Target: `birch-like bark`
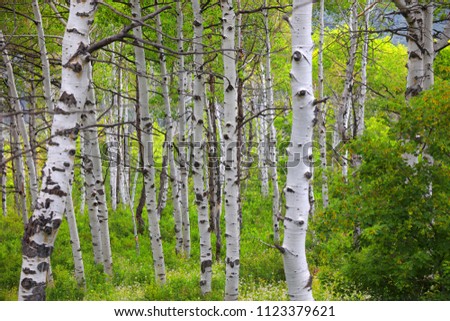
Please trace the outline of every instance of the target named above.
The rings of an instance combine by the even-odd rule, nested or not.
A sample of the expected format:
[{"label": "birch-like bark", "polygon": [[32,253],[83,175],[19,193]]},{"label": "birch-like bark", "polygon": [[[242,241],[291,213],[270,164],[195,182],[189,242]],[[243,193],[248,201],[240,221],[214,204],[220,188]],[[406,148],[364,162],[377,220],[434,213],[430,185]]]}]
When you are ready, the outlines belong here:
[{"label": "birch-like bark", "polygon": [[[363,135],[365,128],[365,105],[367,94],[367,68],[368,60],[369,38],[369,25],[370,15],[372,8],[372,0],[367,0],[364,12],[364,33],[362,49],[361,68],[361,81],[360,90],[356,107],[354,120],[355,132],[356,137],[360,137]],[[351,156],[353,164],[357,169],[361,164],[362,160],[361,155],[355,154]]]},{"label": "birch-like bark", "polygon": [[235,48],[235,31],[236,18],[232,0],[221,0],[222,18],[222,50],[224,70],[224,124],[223,135],[225,147],[225,188],[224,192],[225,196],[225,217],[226,257],[226,271],[225,300],[238,300],[240,256],[240,235],[239,212],[239,194],[238,159],[237,155],[238,149],[238,137],[237,118],[238,114],[237,89],[236,55]]},{"label": "birch-like bark", "polygon": [[423,16],[424,20],[423,27],[423,50],[423,66],[424,80],[423,84],[424,90],[428,90],[433,86],[434,82],[434,60],[435,54],[434,50],[433,27],[434,4],[430,3],[423,8]]},{"label": "birch-like bark", "polygon": [[[257,132],[258,154],[258,162],[260,170],[261,180],[261,193],[263,197],[267,197],[269,194],[269,181],[268,170],[266,160],[266,143],[267,145],[266,136],[267,129],[266,126],[266,118],[264,115],[263,109],[267,106],[267,100],[265,90],[263,90],[263,104],[256,104],[257,111],[260,115],[257,119]],[[249,145],[253,142],[249,141]]]},{"label": "birch-like bark", "polygon": [[221,148],[223,140],[221,138],[219,143],[217,139],[218,135],[218,131],[221,127],[221,125],[216,123],[216,117],[215,90],[214,75],[211,74],[209,78],[209,91],[211,95],[208,104],[207,112],[208,114],[209,142],[210,144],[208,152],[209,168],[209,173],[208,177],[210,194],[209,196],[210,218],[210,225],[214,232],[216,238],[215,249],[216,260],[219,261],[221,256],[222,241],[221,226],[220,221],[222,206],[222,187],[221,174],[220,172],[223,165],[222,160],[223,154],[220,154],[220,158],[218,152]]},{"label": "birch-like bark", "polygon": [[95,129],[84,133],[86,133],[85,139],[91,143],[92,169],[95,182],[95,188],[97,196],[97,215],[101,233],[100,232],[102,254],[104,270],[107,275],[112,275],[112,257],[109,233],[108,214],[108,210],[102,168],[100,149],[99,145],[98,132],[96,128],[96,114],[95,110],[96,102],[95,93],[92,80],[92,67],[88,65],[89,78],[90,82],[88,87],[87,98],[85,105],[85,112],[89,114],[91,118],[87,118],[91,121],[87,125]]},{"label": "birch-like bark", "polygon": [[291,82],[293,115],[291,139],[288,149],[289,158],[287,172],[287,178],[285,191],[286,199],[286,215],[284,219],[284,241],[280,249],[283,254],[285,275],[288,287],[288,293],[291,300],[313,300],[312,291],[312,277],[309,271],[306,258],[305,245],[310,207],[308,195],[310,180],[312,176],[312,150],[311,146],[312,142],[314,118],[314,99],[312,79],[312,56],[314,45],[311,37],[312,31],[312,0],[294,0],[292,15],[289,19],[292,33],[292,57]]},{"label": "birch-like bark", "polygon": [[85,279],[84,266],[83,262],[80,242],[76,220],[73,205],[71,192],[69,189],[69,193],[66,199],[66,218],[68,223],[71,243],[73,259],[74,259],[74,266],[75,278],[79,286],[85,286]]},{"label": "birch-like bark", "polygon": [[185,69],[184,54],[183,19],[182,2],[181,0],[177,0],[177,35],[178,41],[179,63],[178,80],[179,78],[178,91],[179,130],[178,140],[179,146],[180,182],[180,192],[182,224],[183,246],[183,251],[185,256],[189,258],[191,249],[190,232],[189,206],[188,201],[188,170],[186,162],[186,143],[185,139],[186,125],[186,103],[187,81],[187,73]]},{"label": "birch-like bark", "polygon": [[[329,203],[328,188],[327,161],[327,148],[326,141],[327,143],[326,120],[326,113],[327,109],[326,102],[321,103],[323,104],[318,105],[318,136],[320,152],[320,159],[322,170],[322,199],[323,207],[327,208]],[[324,69],[323,62],[324,40],[324,31],[325,27],[324,18],[325,7],[324,0],[320,0],[320,29],[318,59],[318,88],[320,101],[324,99]]]},{"label": "birch-like bark", "polygon": [[[175,223],[176,243],[176,253],[182,253],[186,255],[188,253],[184,253],[184,249],[190,248],[190,244],[184,244],[182,215],[181,211],[180,190],[180,183],[181,179],[179,173],[174,157],[173,146],[174,129],[173,128],[174,122],[171,113],[171,106],[169,93],[168,80],[169,76],[167,72],[166,61],[166,56],[164,50],[160,47],[159,50],[159,56],[161,79],[162,97],[163,95],[166,116],[165,120],[166,130],[166,144],[168,161],[170,168],[170,178],[172,185],[173,214]],[[161,18],[159,13],[156,18],[157,44],[162,47],[163,42]],[[158,10],[157,5],[154,10]]]},{"label": "birch-like bark", "polygon": [[86,200],[86,187],[85,178],[86,176],[84,167],[83,162],[85,151],[85,142],[83,130],[80,133],[80,157],[82,161],[81,160],[80,172],[81,180],[80,193],[79,198],[80,196],[80,206],[79,211],[82,216],[85,212]]},{"label": "birch-like bark", "polygon": [[[277,140],[277,134],[274,122],[275,120],[275,115],[273,87],[273,81],[271,67],[271,46],[269,22],[269,12],[267,9],[263,11],[264,16],[265,36],[266,55],[265,64],[265,85],[264,87],[267,93],[267,103],[266,108],[268,111],[268,115],[267,119],[269,128],[268,153],[269,171],[270,180],[272,181],[272,221],[274,237],[274,243],[278,245],[280,241],[279,230],[280,202],[280,194],[278,182],[277,162],[278,164],[277,155],[277,150],[276,146]],[[267,6],[267,0],[265,0],[263,5]]]},{"label": "birch-like bark", "polygon": [[18,213],[22,218],[23,223],[26,228],[28,221],[28,216],[27,198],[25,178],[25,172],[23,163],[22,148],[17,128],[17,116],[11,118],[10,128],[11,134],[11,147],[12,155],[15,155],[13,160],[14,170],[14,176],[15,196],[17,196],[15,200],[16,205],[19,210]]},{"label": "birch-like bark", "polygon": [[[149,229],[155,274],[155,279],[160,284],[164,284],[166,281],[165,264],[159,222],[156,211],[155,171],[153,161],[153,136],[152,132],[153,126],[153,120],[150,116],[149,112],[148,95],[148,90],[146,74],[145,52],[143,48],[138,46],[134,46],[139,91],[139,95],[138,99],[139,103],[140,126],[143,148],[143,171],[146,196],[146,204],[149,223]],[[141,19],[141,9],[139,0],[132,0],[131,3],[132,14],[135,19]],[[134,36],[138,39],[143,39],[142,31],[142,27],[139,26],[133,29]]]},{"label": "birch-like bark", "polygon": [[79,113],[84,105],[88,89],[89,77],[86,48],[89,44],[89,27],[92,22],[96,9],[97,2],[72,2],[69,14],[69,18],[63,40],[62,49],[62,63],[61,94],[55,110],[52,126],[51,139],[48,144],[47,160],[43,172],[42,185],[35,209],[25,231],[22,243],[22,266],[18,296],[19,300],[45,300],[45,291],[49,265],[49,259],[53,249],[54,242],[62,220],[67,196],[69,193],[72,182],[72,175],[76,146],[75,142],[79,129]]},{"label": "birch-like bark", "polygon": [[53,111],[53,97],[51,85],[50,66],[47,53],[45,38],[45,36],[42,24],[42,18],[38,2],[38,0],[32,0],[32,6],[34,17],[35,17],[34,22],[36,26],[38,35],[38,43],[41,59],[42,74],[42,78],[44,90],[44,96],[46,103],[48,111]]},{"label": "birch-like bark", "polygon": [[423,27],[424,19],[422,10],[418,0],[393,0],[395,4],[405,18],[408,25],[407,48],[408,46],[408,58],[407,69],[408,67],[407,83],[406,98],[408,99],[419,94],[423,89],[424,76],[423,61],[423,51],[420,49],[423,44]]},{"label": "birch-like bark", "polygon": [[[340,142],[344,144],[349,140],[349,117],[352,110],[354,94],[354,69],[355,69],[358,40],[357,8],[358,4],[356,0],[351,3],[349,22],[350,48],[347,63],[344,87],[341,97],[341,102],[337,116],[337,123]],[[348,175],[348,150],[344,147],[345,153],[342,159],[342,173],[344,178],[346,179]]]},{"label": "birch-like bark", "polygon": [[18,130],[22,138],[25,151],[25,161],[27,165],[28,171],[31,200],[31,207],[34,208],[36,202],[38,191],[37,175],[33,155],[32,149],[23,114],[22,109],[16,87],[13,67],[5,45],[5,40],[2,32],[0,29],[0,45],[3,49],[2,53],[3,61],[5,65],[9,92],[10,102],[18,116],[15,117]]},{"label": "birch-like bark", "polygon": [[4,150],[5,142],[5,120],[3,114],[6,111],[4,99],[0,97],[0,188],[2,207],[2,212],[5,217],[7,216],[7,205],[6,178],[7,178],[5,158],[5,148]]},{"label": "birch-like bark", "polygon": [[203,20],[199,0],[192,0],[192,4],[194,16],[194,43],[193,47],[194,53],[194,89],[193,93],[194,107],[192,119],[194,128],[194,162],[192,167],[194,178],[194,189],[198,214],[198,223],[200,238],[200,251],[201,279],[200,284],[202,295],[211,292],[212,268],[212,252],[210,227],[208,215],[207,196],[207,192],[204,187],[204,158],[206,143],[203,137],[205,97],[205,88],[203,80],[203,53],[204,49],[203,42]]},{"label": "birch-like bark", "polygon": [[90,139],[95,136],[97,129],[95,126],[96,121],[95,112],[93,109],[91,104],[86,104],[84,112],[81,117],[83,123],[83,127],[87,127],[81,134],[84,138],[82,143],[84,144],[83,165],[82,165],[85,175],[85,185],[87,197],[86,197],[89,219],[90,232],[91,232],[95,264],[102,264],[103,260],[103,254],[102,249],[100,224],[98,218],[98,198],[97,191],[95,187],[95,180],[93,160],[93,152],[94,148],[93,144],[96,139]]}]

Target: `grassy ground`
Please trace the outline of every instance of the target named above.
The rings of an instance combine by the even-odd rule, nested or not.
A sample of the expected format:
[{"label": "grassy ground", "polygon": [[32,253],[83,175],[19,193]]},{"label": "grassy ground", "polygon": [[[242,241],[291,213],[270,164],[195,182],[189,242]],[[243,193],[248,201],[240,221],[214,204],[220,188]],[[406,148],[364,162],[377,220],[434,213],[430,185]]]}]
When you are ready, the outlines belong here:
[{"label": "grassy ground", "polygon": [[[49,300],[222,300],[224,295],[225,278],[224,249],[222,255],[213,265],[213,291],[203,298],[199,289],[199,241],[196,209],[191,197],[190,208],[192,247],[192,256],[188,259],[175,256],[175,237],[173,231],[172,209],[169,203],[161,218],[161,227],[167,272],[167,284],[162,287],[155,284],[148,233],[139,236],[140,254],[136,253],[130,212],[120,208],[115,212],[110,211],[110,229],[114,271],[113,277],[106,276],[100,267],[94,264],[88,216],[77,213],[78,224],[86,275],[86,289],[78,287],[73,274],[73,264],[68,227],[63,223],[57,238],[54,251],[51,259],[54,277],[54,285],[48,288],[47,295]],[[244,183],[245,187],[242,197],[243,213],[241,248],[240,300],[287,300],[282,258],[279,252],[264,243],[271,243],[271,198],[261,197],[259,180],[255,179]],[[11,207],[6,217],[0,217],[0,300],[16,300],[21,261],[21,239],[23,235],[22,221]],[[76,194],[74,204],[78,204]],[[14,203],[11,197],[9,204]]]}]

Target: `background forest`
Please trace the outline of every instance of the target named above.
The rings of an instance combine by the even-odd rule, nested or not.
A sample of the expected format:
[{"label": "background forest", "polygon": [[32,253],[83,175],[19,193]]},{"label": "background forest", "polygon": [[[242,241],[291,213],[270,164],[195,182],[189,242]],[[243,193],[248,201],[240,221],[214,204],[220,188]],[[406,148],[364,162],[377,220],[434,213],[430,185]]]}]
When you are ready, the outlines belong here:
[{"label": "background forest", "polygon": [[[297,58],[292,50],[291,30],[296,30],[296,16],[307,12],[295,7],[311,1],[258,0],[100,1],[89,4],[96,10],[73,12],[88,2],[63,0],[5,0],[0,2],[0,49],[2,53],[0,93],[0,300],[17,300],[22,290],[37,286],[26,282],[26,256],[43,258],[37,269],[45,275],[46,300],[224,300],[287,300],[294,297],[288,295],[285,232],[290,191],[287,181],[292,163],[288,154],[297,118],[292,116],[297,94],[290,87],[297,76],[290,68]],[[450,5],[449,1],[399,0],[324,0],[314,2],[312,14],[312,72],[314,99],[313,140],[304,149],[308,150],[306,173],[309,221],[304,225],[307,281],[315,300],[450,300],[450,289],[450,103]],[[64,78],[70,72],[79,73],[76,60],[83,51],[85,76],[73,82],[86,86],[84,103],[69,113],[58,106],[70,100]],[[71,138],[73,164],[67,172],[49,164],[58,134]],[[27,236],[41,228],[54,241],[49,248],[36,246],[34,255],[28,246]],[[68,33],[85,39],[70,60],[64,61]],[[65,176],[69,192],[49,188],[50,172]],[[55,223],[35,213],[56,206],[66,219]],[[223,142],[230,139],[239,146],[234,165],[229,165]],[[88,18],[87,29],[70,24],[71,15],[76,19]],[[235,116],[229,113],[229,92],[235,92]],[[63,196],[62,201],[46,201],[42,195]],[[235,218],[228,213],[231,202],[236,205]],[[236,183],[230,184],[229,172],[235,170]],[[53,122],[61,116],[75,121]]]}]

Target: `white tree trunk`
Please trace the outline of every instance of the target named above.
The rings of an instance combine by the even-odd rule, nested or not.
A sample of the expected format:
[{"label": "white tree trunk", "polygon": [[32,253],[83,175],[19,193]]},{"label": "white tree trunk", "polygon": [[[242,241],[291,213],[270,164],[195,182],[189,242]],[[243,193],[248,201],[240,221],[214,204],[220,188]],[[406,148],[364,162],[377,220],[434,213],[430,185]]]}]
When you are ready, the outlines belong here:
[{"label": "white tree trunk", "polygon": [[[180,182],[181,180],[174,156],[173,147],[174,128],[173,127],[174,123],[171,114],[171,108],[168,81],[169,74],[168,76],[166,65],[166,57],[163,49],[159,48],[159,57],[161,77],[162,97],[163,95],[166,116],[165,120],[166,130],[166,142],[168,161],[170,168],[170,178],[172,185],[173,214],[175,223],[175,229],[177,242],[176,243],[176,253],[184,253],[185,248],[190,248],[190,244],[184,244],[183,229],[183,223],[181,210],[180,189]],[[157,40],[157,44],[161,46],[163,44],[162,27],[160,15],[157,15],[156,20]],[[155,7],[155,11],[159,8]]]},{"label": "white tree trunk", "polygon": [[[348,140],[350,135],[349,130],[349,122],[350,114],[353,109],[354,87],[354,72],[356,61],[356,57],[358,42],[357,8],[358,4],[356,0],[353,0],[350,10],[349,23],[349,31],[350,43],[349,54],[347,62],[346,73],[344,87],[341,97],[341,102],[337,117],[337,123],[339,135],[339,140],[345,145]],[[348,151],[346,147],[344,147],[344,154],[342,157],[342,169],[343,177],[346,179],[348,175]]]},{"label": "white tree trunk", "polygon": [[193,165],[194,185],[194,189],[198,214],[198,223],[200,238],[200,249],[201,279],[200,284],[202,295],[211,292],[212,268],[212,252],[210,227],[208,215],[207,196],[207,192],[204,187],[204,158],[206,142],[203,136],[205,97],[205,88],[203,80],[203,53],[204,49],[203,44],[203,19],[201,13],[199,0],[192,0],[192,4],[194,15],[194,35],[195,41],[193,46],[194,54],[194,89],[193,93],[194,105],[193,117],[192,118],[194,129],[194,161]]},{"label": "white tree trunk", "polygon": [[70,190],[66,200],[66,218],[68,223],[71,243],[73,259],[74,259],[74,264],[75,278],[80,286],[85,286],[85,279],[84,266],[83,262],[80,242],[76,220],[73,205],[71,192]]},{"label": "white tree trunk", "polygon": [[[273,202],[272,205],[272,216],[274,239],[274,243],[278,244],[280,240],[279,231],[280,201],[280,194],[278,182],[277,161],[277,132],[274,124],[275,118],[275,111],[273,89],[273,80],[271,72],[271,47],[269,21],[269,13],[268,9],[263,11],[264,16],[265,34],[266,57],[265,62],[265,85],[264,87],[267,93],[267,103],[266,107],[268,110],[268,115],[267,119],[269,128],[268,155],[269,167],[269,175],[272,182],[272,190],[273,188],[272,197]],[[267,6],[267,0],[265,0],[264,5]]]},{"label": "white tree trunk", "polygon": [[20,211],[18,213],[22,218],[23,223],[26,228],[28,222],[28,216],[27,197],[25,179],[25,172],[23,162],[22,149],[16,123],[17,123],[16,117],[11,117],[10,131],[11,129],[11,145],[12,155],[15,155],[13,160],[14,168],[14,181],[16,201],[16,205]]},{"label": "white tree trunk", "polygon": [[238,140],[237,133],[237,83],[235,41],[235,23],[236,18],[232,0],[221,0],[222,18],[222,43],[224,74],[224,127],[223,131],[225,159],[225,188],[224,192],[225,196],[225,216],[226,256],[226,273],[225,300],[238,300],[238,295],[240,256],[240,241],[239,206],[239,181],[237,163]]},{"label": "white tree trunk", "polygon": [[83,130],[82,136],[84,137],[82,144],[84,144],[83,165],[82,165],[85,175],[86,198],[88,210],[90,231],[91,231],[92,241],[94,256],[94,262],[97,264],[102,264],[103,260],[103,254],[102,249],[100,224],[98,218],[98,198],[95,186],[95,180],[93,160],[94,156],[93,150],[94,148],[93,144],[95,141],[94,137],[97,130],[95,126],[96,122],[95,113],[91,104],[86,104],[84,112],[81,117],[83,121],[83,127],[88,127]]},{"label": "white tree trunk", "polygon": [[85,151],[85,145],[84,132],[83,129],[80,133],[80,156],[81,160],[80,173],[81,184],[80,189],[80,206],[79,211],[81,215],[83,215],[85,211],[86,199],[86,187],[85,178],[86,176],[84,167],[83,162]]},{"label": "white tree trunk", "polygon": [[22,137],[25,151],[25,159],[28,170],[31,201],[31,207],[34,208],[36,202],[38,191],[37,175],[33,155],[32,149],[23,114],[22,109],[16,87],[14,73],[11,61],[8,54],[5,44],[5,40],[2,32],[0,29],[0,47],[3,47],[2,55],[3,57],[3,61],[5,65],[10,99],[11,99],[11,104],[17,114],[15,118],[19,132]]},{"label": "white tree trunk", "polygon": [[44,89],[44,97],[46,101],[47,108],[49,111],[53,111],[53,97],[51,85],[50,69],[50,65],[48,59],[47,51],[46,47],[45,36],[42,24],[42,20],[41,13],[39,7],[38,0],[33,0],[32,4],[33,12],[35,18],[34,22],[35,22],[38,34],[38,44],[41,57],[42,71],[42,78]]},{"label": "white tree trunk", "polygon": [[[148,90],[146,74],[145,52],[143,48],[136,46],[134,47],[136,63],[136,69],[138,76],[139,98],[138,96],[140,115],[140,124],[142,136],[143,151],[144,151],[143,159],[144,181],[146,197],[146,205],[149,223],[149,229],[156,281],[160,284],[164,284],[166,281],[165,264],[158,217],[156,211],[155,169],[153,162],[153,136],[152,132],[153,126],[153,120],[150,116],[149,112],[148,95]],[[141,19],[141,9],[139,0],[131,1],[132,14],[134,18]],[[142,27],[139,26],[133,29],[134,36],[138,39],[143,39],[142,31]]]},{"label": "white tree trunk", "polygon": [[312,0],[294,0],[292,15],[290,21],[292,36],[292,58],[291,81],[293,115],[291,139],[288,151],[289,156],[285,194],[286,198],[286,215],[284,219],[284,241],[281,249],[283,253],[285,274],[288,287],[288,293],[291,300],[313,300],[311,284],[312,278],[308,268],[305,250],[305,245],[310,205],[308,194],[310,181],[312,174],[311,167],[313,126],[314,116],[314,100],[312,78],[312,56],[314,45],[311,37],[312,31]]},{"label": "white tree trunk", "polygon": [[[327,148],[326,141],[327,137],[326,126],[326,102],[322,102],[318,107],[319,108],[318,113],[318,136],[320,152],[320,159],[322,170],[322,199],[323,207],[327,208],[329,203],[328,188],[327,161]],[[325,29],[324,17],[325,7],[324,0],[320,0],[320,28],[319,49],[318,56],[319,54],[318,69],[319,69],[318,76],[319,84],[318,82],[319,99],[322,100],[324,99],[324,74],[323,59],[324,37],[324,27]]]},{"label": "white tree trunk", "polygon": [[189,214],[188,191],[188,170],[186,162],[187,157],[186,152],[185,131],[186,133],[186,93],[188,89],[187,84],[187,73],[185,69],[184,52],[183,21],[182,0],[177,0],[177,39],[178,37],[179,67],[178,76],[179,80],[178,93],[179,129],[178,143],[180,171],[180,191],[183,241],[183,250],[186,257],[190,257],[190,223]]},{"label": "white tree trunk", "polygon": [[88,89],[89,79],[89,74],[86,48],[89,43],[89,28],[96,10],[96,2],[72,2],[70,9],[69,18],[62,46],[62,65],[61,94],[55,110],[52,126],[52,137],[48,144],[47,160],[43,172],[42,186],[35,209],[26,229],[22,243],[22,266],[18,296],[19,300],[45,300],[45,291],[50,259],[55,239],[61,223],[66,203],[66,198],[69,193],[72,182],[72,174],[76,145],[75,143],[79,128],[79,113],[84,105]]},{"label": "white tree trunk", "polygon": [[[263,110],[267,105],[267,99],[264,90],[263,95],[263,104],[256,103],[257,108],[256,112],[261,113],[257,120],[257,132],[258,154],[258,165],[260,169],[261,181],[261,193],[263,197],[267,197],[269,194],[269,180],[267,164],[266,159],[266,148],[267,144],[266,137],[267,128],[266,123],[266,118]],[[250,144],[253,142],[249,141],[248,143]]]},{"label": "white tree trunk", "polygon": [[100,149],[99,145],[98,132],[95,126],[97,125],[96,120],[96,111],[95,113],[96,100],[95,93],[92,81],[92,67],[88,65],[89,76],[90,84],[88,88],[88,94],[85,106],[85,111],[91,114],[89,126],[94,126],[94,130],[85,132],[90,136],[84,138],[90,141],[91,146],[92,164],[93,173],[95,181],[95,188],[97,196],[97,215],[100,227],[100,232],[102,253],[104,270],[107,275],[112,275],[112,257],[109,232],[107,199],[105,191],[102,167]]},{"label": "white tree trunk", "polygon": [[0,97],[0,188],[2,207],[2,212],[5,217],[7,216],[7,208],[6,185],[6,166],[4,154],[5,138],[4,140],[5,126],[4,122],[5,120],[3,114],[5,112],[5,108],[4,99]]}]

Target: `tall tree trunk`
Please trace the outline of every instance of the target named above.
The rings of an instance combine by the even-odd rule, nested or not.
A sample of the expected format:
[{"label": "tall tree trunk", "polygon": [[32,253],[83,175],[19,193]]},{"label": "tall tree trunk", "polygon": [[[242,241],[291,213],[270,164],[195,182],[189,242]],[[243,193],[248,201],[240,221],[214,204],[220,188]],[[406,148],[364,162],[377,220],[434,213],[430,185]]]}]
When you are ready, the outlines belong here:
[{"label": "tall tree trunk", "polygon": [[178,143],[180,171],[180,189],[181,211],[182,223],[183,245],[183,250],[186,257],[190,256],[191,247],[190,243],[190,222],[189,215],[188,192],[188,170],[186,162],[186,144],[185,140],[186,124],[186,107],[187,77],[187,73],[185,69],[184,54],[183,23],[182,0],[177,0],[177,36],[178,40],[179,64],[178,79],[179,77],[178,96],[179,128]]},{"label": "tall tree trunk", "polygon": [[193,165],[194,185],[194,189],[198,214],[198,222],[200,238],[200,247],[201,279],[200,284],[202,295],[211,292],[212,269],[212,253],[210,227],[208,216],[207,194],[204,187],[204,155],[206,144],[203,134],[204,120],[205,94],[205,88],[203,80],[203,20],[199,0],[192,0],[192,4],[194,15],[194,36],[195,40],[193,48],[194,52],[194,74],[195,72],[193,97],[194,101],[194,107],[192,120],[194,128],[194,161]]},{"label": "tall tree trunk", "polygon": [[310,204],[308,195],[310,180],[312,176],[311,168],[312,164],[312,143],[314,115],[314,100],[312,78],[312,56],[314,45],[311,37],[312,31],[312,0],[294,0],[292,15],[290,21],[292,36],[292,58],[291,81],[293,117],[290,145],[288,149],[289,158],[287,172],[287,177],[285,193],[286,197],[286,215],[284,219],[284,238],[283,245],[280,249],[283,254],[285,272],[290,300],[313,300],[311,284],[312,277],[308,269],[305,246]]},{"label": "tall tree trunk", "polygon": [[53,103],[53,97],[51,85],[50,66],[47,53],[46,45],[45,36],[42,24],[42,18],[41,13],[39,7],[38,0],[33,0],[32,3],[33,13],[35,18],[34,21],[35,22],[38,34],[38,44],[41,58],[42,70],[42,77],[44,89],[44,96],[46,103],[48,111],[53,111],[54,108]]},{"label": "tall tree trunk", "polygon": [[72,2],[66,31],[63,39],[61,93],[55,112],[52,127],[52,137],[48,144],[47,160],[43,172],[42,187],[32,216],[25,231],[22,243],[22,257],[23,257],[18,296],[19,300],[45,300],[45,291],[50,258],[57,233],[61,224],[67,196],[70,190],[76,145],[76,139],[79,129],[79,114],[86,100],[89,82],[89,63],[86,58],[86,47],[89,43],[89,27],[92,22],[96,9],[97,2]]},{"label": "tall tree trunk", "polygon": [[[150,116],[149,110],[146,71],[145,53],[143,48],[138,45],[134,46],[136,69],[138,76],[139,97],[138,98],[139,103],[140,127],[143,149],[143,171],[146,196],[146,205],[149,223],[149,231],[151,243],[155,276],[156,281],[160,284],[164,284],[166,280],[165,264],[159,222],[156,211],[155,169],[153,163],[153,120]],[[141,9],[139,0],[132,0],[131,3],[132,14],[134,18],[141,19]],[[138,39],[143,39],[142,28],[143,27],[139,26],[133,29],[134,36]]]},{"label": "tall tree trunk", "polygon": [[66,199],[66,218],[68,223],[71,243],[73,259],[74,259],[74,264],[75,278],[80,286],[85,286],[85,279],[84,266],[83,262],[80,242],[76,220],[73,205],[71,191],[69,191],[69,194]]},{"label": "tall tree trunk", "polygon": [[17,128],[17,116],[11,118],[10,128],[11,134],[11,147],[12,155],[14,155],[13,163],[14,167],[14,176],[15,196],[17,196],[15,200],[16,206],[19,210],[18,213],[22,218],[23,223],[26,228],[28,221],[28,216],[27,198],[25,178],[25,172],[23,162],[22,148]]},{"label": "tall tree trunk", "polygon": [[28,171],[31,200],[32,209],[35,206],[38,192],[38,188],[37,175],[34,160],[30,139],[27,131],[22,109],[16,87],[14,74],[12,64],[5,45],[5,40],[2,32],[0,29],[0,45],[3,49],[2,53],[3,61],[5,65],[10,99],[11,99],[11,104],[17,114],[16,118],[16,122],[19,132],[22,137],[25,151],[25,160],[27,165]]},{"label": "tall tree trunk", "polygon": [[0,188],[2,207],[2,212],[5,217],[7,216],[7,200],[6,181],[7,177],[5,157],[5,148],[4,150],[5,142],[5,138],[4,140],[5,134],[5,120],[3,114],[6,110],[4,99],[0,97]]},{"label": "tall tree trunk", "polygon": [[210,226],[213,230],[216,238],[215,243],[215,252],[216,260],[219,261],[221,256],[222,241],[220,220],[222,207],[222,194],[221,167],[223,166],[222,161],[223,154],[219,155],[218,151],[221,151],[222,141],[219,143],[217,139],[218,135],[218,131],[221,127],[220,122],[217,126],[216,119],[216,107],[214,94],[215,92],[214,76],[211,74],[209,78],[209,89],[211,96],[209,100],[207,109],[209,126],[209,141],[208,158],[209,162],[208,165],[209,173],[208,177],[210,194],[209,195],[210,221]]},{"label": "tall tree trunk", "polygon": [[92,104],[85,104],[84,114],[82,114],[81,118],[83,122],[83,127],[87,127],[81,134],[83,138],[82,143],[84,146],[83,161],[82,166],[84,170],[85,177],[86,199],[88,210],[90,231],[91,231],[94,259],[95,264],[102,264],[103,260],[100,225],[98,217],[98,194],[95,185],[96,177],[95,179],[93,159],[94,161],[95,138],[99,134],[96,134],[97,128],[95,127],[96,121],[95,112],[92,108]]},{"label": "tall tree trunk", "polygon": [[319,56],[318,66],[319,70],[318,83],[319,98],[323,101],[318,107],[318,136],[320,152],[320,159],[322,170],[322,199],[323,207],[327,208],[329,203],[328,188],[327,161],[327,147],[326,143],[327,139],[326,122],[326,109],[327,111],[326,102],[322,100],[324,100],[324,74],[323,59],[324,37],[324,27],[325,29],[324,17],[325,7],[324,0],[320,0],[320,23]]},{"label": "tall tree trunk", "polygon": [[[272,182],[272,219],[274,239],[274,244],[279,244],[280,240],[279,231],[280,201],[280,194],[278,182],[277,162],[277,134],[274,122],[275,120],[275,112],[273,88],[273,81],[271,67],[271,45],[269,19],[269,12],[267,9],[263,11],[264,16],[265,36],[266,55],[265,64],[265,85],[264,87],[267,93],[267,103],[266,107],[268,110],[268,115],[267,119],[269,128],[268,153],[269,167],[269,175]],[[264,5],[267,6],[267,0],[265,0]]]},{"label": "tall tree trunk", "polygon": [[223,135],[225,147],[225,214],[226,256],[226,273],[225,300],[238,300],[238,295],[240,256],[240,234],[239,211],[239,190],[238,153],[239,147],[237,121],[238,114],[237,89],[236,57],[235,46],[235,22],[236,18],[232,0],[221,0],[222,18],[223,27],[222,32],[222,50],[224,70],[224,133]]},{"label": "tall tree trunk", "polygon": [[348,150],[345,145],[349,139],[349,130],[348,132],[349,124],[350,114],[353,109],[354,91],[354,69],[355,69],[358,40],[357,8],[358,4],[356,0],[353,0],[350,10],[349,23],[349,29],[350,45],[345,77],[344,88],[341,97],[341,101],[337,117],[337,123],[340,143],[342,141],[344,154],[342,157],[342,172],[344,179],[347,179],[348,173]]},{"label": "tall tree trunk", "polygon": [[87,99],[85,105],[85,112],[90,113],[91,121],[88,125],[93,126],[95,130],[85,132],[90,136],[85,138],[91,143],[92,167],[95,180],[95,188],[97,195],[97,215],[100,228],[101,244],[103,260],[104,272],[109,275],[112,275],[112,257],[109,232],[108,215],[109,217],[102,168],[100,149],[99,145],[98,132],[95,126],[97,125],[96,120],[96,115],[95,111],[96,101],[92,75],[92,67],[88,64],[88,68],[90,84],[88,88]]},{"label": "tall tree trunk", "polygon": [[[191,246],[184,244],[181,208],[180,195],[180,181],[181,181],[177,165],[176,164],[174,156],[174,139],[173,119],[171,113],[171,106],[169,93],[168,78],[169,77],[166,65],[166,56],[164,50],[160,48],[159,51],[159,59],[160,65],[162,94],[164,102],[166,116],[165,120],[166,130],[166,145],[168,158],[168,162],[170,167],[170,180],[172,184],[173,216],[174,216],[176,237],[177,240],[176,245],[176,253],[184,253],[184,249]],[[161,18],[158,14],[156,18],[157,42],[158,46],[162,46],[163,42]],[[155,9],[157,11],[157,5]]]}]

